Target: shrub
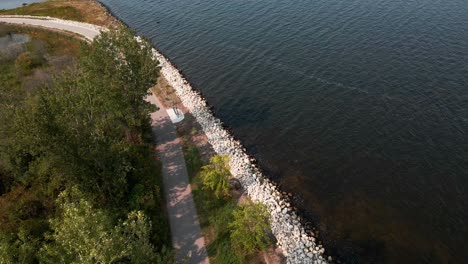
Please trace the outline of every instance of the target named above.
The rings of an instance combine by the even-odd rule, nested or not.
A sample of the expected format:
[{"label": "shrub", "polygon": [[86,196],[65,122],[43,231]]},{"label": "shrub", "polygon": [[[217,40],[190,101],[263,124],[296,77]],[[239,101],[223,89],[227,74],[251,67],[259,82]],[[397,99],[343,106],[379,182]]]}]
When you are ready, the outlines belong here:
[{"label": "shrub", "polygon": [[258,250],[264,250],[270,243],[270,239],[268,235],[270,228],[268,221],[269,214],[268,213],[265,205],[249,201],[235,209],[233,213],[233,221],[228,225],[231,230],[231,242],[235,250],[241,255],[249,255],[254,253]]},{"label": "shrub", "polygon": [[150,242],[151,222],[142,211],[131,211],[128,215],[126,220],[114,226],[112,214],[108,211],[95,208],[77,188],[62,192],[57,200],[59,207],[59,217],[49,220],[54,231],[50,236],[51,242],[43,246],[40,253],[40,257],[43,262],[56,263],[115,263],[124,262],[128,260],[132,263],[157,263],[161,257],[156,254],[153,246]]},{"label": "shrub", "polygon": [[202,180],[203,188],[213,191],[217,198],[223,197],[225,198],[230,196],[229,191],[229,179],[231,176],[229,170],[229,157],[225,155],[218,155],[211,158],[209,164],[202,167],[202,172],[201,170],[200,176]]},{"label": "shrub", "polygon": [[201,156],[198,149],[194,144],[190,143],[188,139],[184,139],[184,156],[186,163],[188,172],[190,177],[192,178],[198,174],[203,164],[203,162],[201,158]]},{"label": "shrub", "polygon": [[45,61],[44,57],[38,54],[36,54],[29,52],[25,52],[18,56],[18,57],[15,62],[15,66],[17,70],[20,75],[29,75],[32,71],[34,69],[43,65],[44,65]]}]

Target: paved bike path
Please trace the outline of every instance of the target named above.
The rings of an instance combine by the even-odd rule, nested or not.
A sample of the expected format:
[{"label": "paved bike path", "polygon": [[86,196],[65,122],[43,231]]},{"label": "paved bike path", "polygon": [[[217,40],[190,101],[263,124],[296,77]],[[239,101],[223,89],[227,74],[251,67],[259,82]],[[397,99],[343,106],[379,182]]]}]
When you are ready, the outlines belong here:
[{"label": "paved bike path", "polygon": [[161,109],[151,114],[153,134],[157,141],[157,148],[162,164],[162,169],[165,194],[171,230],[172,240],[173,246],[176,250],[176,254],[178,262],[199,263],[209,263],[204,240],[201,230],[193,198],[185,161],[181,143],[175,128],[163,106],[155,96],[151,95],[146,99],[156,105]]}]

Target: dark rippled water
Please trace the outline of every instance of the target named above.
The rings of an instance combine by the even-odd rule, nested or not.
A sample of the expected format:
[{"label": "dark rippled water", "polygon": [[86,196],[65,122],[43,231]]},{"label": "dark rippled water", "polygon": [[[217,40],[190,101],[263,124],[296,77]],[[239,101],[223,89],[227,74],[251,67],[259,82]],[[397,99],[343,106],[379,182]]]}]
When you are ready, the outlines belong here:
[{"label": "dark rippled water", "polygon": [[297,194],[299,206],[309,220],[317,226],[328,252],[349,263],[467,263],[468,178],[468,0],[298,0],[294,1],[276,0],[235,0],[227,1],[203,0],[102,0],[118,17],[142,34],[151,38],[157,47],[182,69],[192,83],[202,91],[220,119],[233,128],[234,133],[258,159],[266,172],[286,190]]}]

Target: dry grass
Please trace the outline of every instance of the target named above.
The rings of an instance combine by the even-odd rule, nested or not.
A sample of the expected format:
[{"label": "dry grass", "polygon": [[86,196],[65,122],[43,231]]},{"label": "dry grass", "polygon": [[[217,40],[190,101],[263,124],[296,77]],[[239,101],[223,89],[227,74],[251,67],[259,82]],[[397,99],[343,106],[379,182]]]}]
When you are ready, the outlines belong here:
[{"label": "dry grass", "polygon": [[[5,25],[0,23],[0,32],[9,33],[20,33],[29,35],[32,40],[24,44],[17,45],[18,50],[14,50],[14,54],[8,54],[4,56],[0,56],[0,83],[5,85],[5,89],[8,87],[13,90],[25,92],[33,92],[38,87],[52,82],[53,76],[61,74],[63,70],[72,68],[80,54],[81,46],[87,44],[72,35],[62,34],[57,32],[41,29],[21,26]],[[18,59],[24,53],[34,54],[35,57],[42,58],[42,63],[33,67],[27,71],[21,72],[18,68],[19,64]]]},{"label": "dry grass", "polygon": [[165,108],[171,108],[175,106],[177,106],[181,104],[180,100],[175,91],[168,83],[166,79],[161,75],[158,80],[156,85],[155,86],[151,88],[151,90],[157,97],[161,99],[161,102]]},{"label": "dry grass", "polygon": [[48,30],[21,26],[17,26],[9,25],[10,29],[14,32],[19,33],[28,34],[33,40],[40,41],[46,44],[46,50],[47,54],[54,56],[62,56],[64,55],[76,58],[80,55],[81,46],[86,43],[77,38],[72,34],[64,34],[61,32],[52,31]]},{"label": "dry grass", "polygon": [[1,10],[0,15],[10,14],[11,15],[24,15],[47,16],[89,23],[107,27],[114,28],[122,24],[118,20],[111,16],[107,9],[99,3],[93,0],[52,0],[47,2],[34,3],[26,6],[8,10]]}]

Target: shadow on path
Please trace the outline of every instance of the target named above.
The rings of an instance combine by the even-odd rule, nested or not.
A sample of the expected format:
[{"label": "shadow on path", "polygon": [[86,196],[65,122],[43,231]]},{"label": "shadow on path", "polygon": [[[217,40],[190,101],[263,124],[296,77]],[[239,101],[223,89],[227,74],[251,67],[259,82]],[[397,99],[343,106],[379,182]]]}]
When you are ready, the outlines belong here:
[{"label": "shadow on path", "polygon": [[178,138],[175,128],[161,103],[151,94],[146,100],[158,106],[161,109],[151,114],[153,135],[157,140],[157,148],[162,165],[164,192],[166,198],[173,246],[176,251],[176,258],[178,262],[187,263],[209,263],[204,241],[199,222],[189,183],[189,179],[180,140]]}]

